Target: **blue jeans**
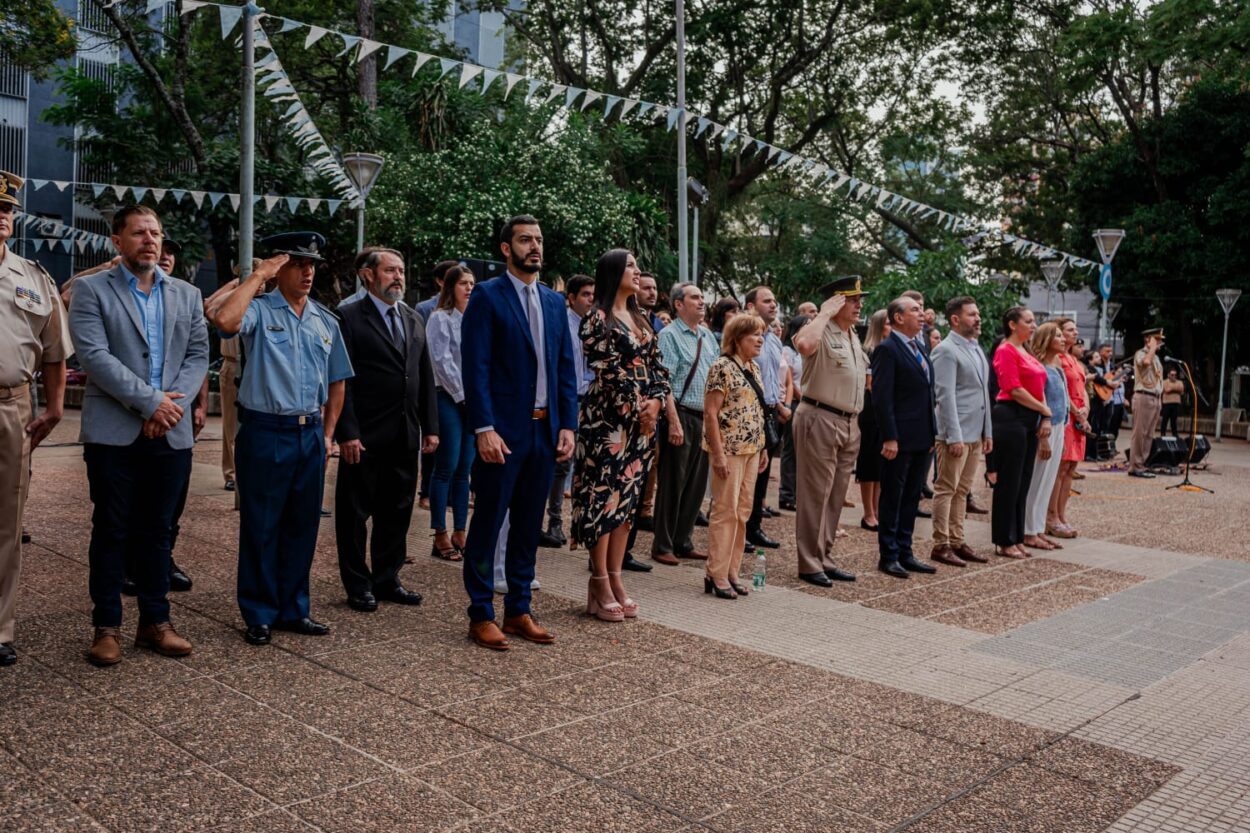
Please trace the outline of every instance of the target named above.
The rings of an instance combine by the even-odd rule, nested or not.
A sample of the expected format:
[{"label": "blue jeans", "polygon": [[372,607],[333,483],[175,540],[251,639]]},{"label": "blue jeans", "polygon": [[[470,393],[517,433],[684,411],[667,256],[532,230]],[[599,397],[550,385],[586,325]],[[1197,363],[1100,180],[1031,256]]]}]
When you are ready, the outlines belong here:
[{"label": "blue jeans", "polygon": [[439,445],[435,455],[435,463],[430,485],[431,528],[436,531],[446,530],[446,511],[450,500],[455,530],[467,529],[471,467],[476,453],[476,436],[467,429],[465,412],[441,389],[437,392],[439,424]]}]

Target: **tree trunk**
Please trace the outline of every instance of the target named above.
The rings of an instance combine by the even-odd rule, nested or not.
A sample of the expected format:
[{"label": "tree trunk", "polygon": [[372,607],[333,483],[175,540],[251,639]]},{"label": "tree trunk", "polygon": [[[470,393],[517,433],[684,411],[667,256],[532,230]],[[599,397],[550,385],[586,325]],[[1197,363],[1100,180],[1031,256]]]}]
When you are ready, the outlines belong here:
[{"label": "tree trunk", "polygon": [[[377,110],[377,56],[376,52],[357,64],[357,84],[359,96],[366,101],[370,110]],[[357,21],[359,34],[364,38],[375,39],[374,0],[357,0]]]}]

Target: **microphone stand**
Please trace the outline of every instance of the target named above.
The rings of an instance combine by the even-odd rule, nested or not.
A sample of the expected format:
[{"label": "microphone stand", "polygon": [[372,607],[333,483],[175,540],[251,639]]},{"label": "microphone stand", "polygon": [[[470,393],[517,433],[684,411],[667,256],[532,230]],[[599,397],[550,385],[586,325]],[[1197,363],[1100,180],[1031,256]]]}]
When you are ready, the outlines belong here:
[{"label": "microphone stand", "polygon": [[1179,363],[1183,368],[1190,387],[1193,402],[1189,450],[1186,456],[1183,480],[1179,483],[1166,487],[1165,490],[1179,489],[1183,491],[1215,494],[1214,490],[1206,488],[1191,482],[1190,477],[1190,465],[1196,446],[1196,424],[1198,412],[1198,395],[1189,366],[1186,362],[1180,359],[1172,358],[1168,360]]}]

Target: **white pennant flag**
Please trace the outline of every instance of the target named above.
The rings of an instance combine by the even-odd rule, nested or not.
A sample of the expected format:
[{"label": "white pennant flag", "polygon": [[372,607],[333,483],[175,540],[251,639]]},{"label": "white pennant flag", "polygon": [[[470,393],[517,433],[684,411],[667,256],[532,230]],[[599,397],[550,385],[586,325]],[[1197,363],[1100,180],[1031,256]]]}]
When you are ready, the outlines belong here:
[{"label": "white pennant flag", "polygon": [[323,200],[319,198],[308,198],[306,201],[311,212],[315,213],[319,208]]},{"label": "white pennant flag", "polygon": [[387,59],[384,65],[383,70],[387,69],[391,66],[398,60],[411,52],[411,50],[393,45],[389,45],[387,53]]},{"label": "white pennant flag", "polygon": [[219,9],[221,28],[221,35],[223,39],[227,38],[231,31],[241,18],[243,11],[242,7],[235,7],[220,5]]},{"label": "white pennant flag", "polygon": [[275,195],[265,195],[263,200],[266,213],[271,213],[273,209],[277,204],[280,198]]},{"label": "white pennant flag", "polygon": [[241,196],[238,194],[232,193],[227,196],[234,210],[237,212],[241,203]]},{"label": "white pennant flag", "polygon": [[58,180],[53,182],[54,185],[59,191],[64,192],[65,190],[71,183],[67,181],[60,181]]},{"label": "white pennant flag", "polygon": [[200,191],[192,190],[190,193],[192,200],[198,208],[202,208],[206,195],[206,191]]},{"label": "white pennant flag", "polygon": [[194,11],[208,4],[205,0],[184,0],[183,5],[182,14],[184,15]]},{"label": "white pennant flag", "polygon": [[462,88],[471,80],[483,72],[483,67],[467,64],[462,64],[462,69],[458,87]]},{"label": "white pennant flag", "polygon": [[127,186],[121,185],[112,185],[111,187],[118,200],[125,200],[125,195],[128,189]]},{"label": "white pennant flag", "polygon": [[383,43],[363,38],[357,58],[358,63],[364,60],[384,45]]},{"label": "white pennant flag", "polygon": [[48,181],[43,179],[30,179],[26,182],[32,186],[32,190],[37,191],[46,185]]},{"label": "white pennant flag", "polygon": [[889,191],[881,190],[877,197],[876,204],[877,207],[882,207],[883,205],[890,196],[892,196]]},{"label": "white pennant flag", "polygon": [[587,91],[584,96],[580,110],[585,111],[587,107],[595,101],[602,97],[601,93],[593,91]]},{"label": "white pennant flag", "polygon": [[150,14],[155,11],[164,7],[165,3],[165,0],[148,0],[145,9],[145,14]]},{"label": "white pennant flag", "polygon": [[483,73],[483,78],[481,92],[484,95],[494,81],[504,74],[499,71],[486,69]]},{"label": "white pennant flag", "polygon": [[[87,246],[87,241],[80,239],[75,241],[75,244],[79,253],[84,252]],[[159,2],[163,2],[163,0],[158,0]]]},{"label": "white pennant flag", "polygon": [[420,69],[435,56],[417,51],[417,58],[412,72],[412,76],[415,76]]},{"label": "white pennant flag", "polygon": [[509,96],[515,86],[524,76],[507,72],[506,77],[506,87],[504,96],[505,100]]},{"label": "white pennant flag", "polygon": [[568,89],[566,85],[554,85],[548,94],[543,104],[549,103]]},{"label": "white pennant flag", "polygon": [[304,46],[306,50],[328,33],[328,30],[324,28],[310,25],[308,34],[305,39]]},{"label": "white pennant flag", "polygon": [[640,104],[640,101],[636,99],[626,99],[622,107],[619,117],[623,119],[629,112]]}]

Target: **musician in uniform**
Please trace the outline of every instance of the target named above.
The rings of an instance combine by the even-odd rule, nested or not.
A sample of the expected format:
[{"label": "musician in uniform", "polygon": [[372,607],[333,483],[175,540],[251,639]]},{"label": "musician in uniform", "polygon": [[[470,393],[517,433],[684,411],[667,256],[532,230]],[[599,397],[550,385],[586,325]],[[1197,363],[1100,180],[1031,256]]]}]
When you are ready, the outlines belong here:
[{"label": "musician in uniform", "polygon": [[1132,401],[1133,426],[1128,475],[1141,478],[1153,478],[1154,474],[1146,469],[1146,465],[1152,446],[1153,438],[1161,412],[1161,397],[1163,390],[1163,371],[1158,352],[1164,341],[1164,332],[1162,328],[1152,328],[1141,332],[1146,344],[1134,354],[1134,393]]},{"label": "musician in uniform", "polygon": [[[61,419],[66,370],[65,361],[72,351],[64,310],[54,280],[38,265],[9,250],[6,243],[12,235],[19,202],[17,194],[25,182],[10,172],[0,171],[0,667],[16,663],[14,647],[16,607],[21,561],[21,519],[29,485],[30,456],[34,448],[44,440]],[[43,413],[32,419],[32,388],[36,371],[42,371],[45,403]]]},{"label": "musician in uniform", "polygon": [[[225,336],[239,335],[245,357],[238,393],[239,428],[235,448],[235,463],[241,496],[238,583],[238,602],[246,627],[245,640],[254,645],[269,644],[272,628],[313,636],[328,635],[329,627],[310,617],[309,576],[318,533],[324,474],[345,392],[345,380],[354,374],[337,321],[329,310],[309,298],[317,263],[323,262],[324,237],[314,232],[293,232],[266,237],[261,243],[272,255],[209,309],[210,320]],[[278,280],[275,291],[259,293],[270,277]]]}]

